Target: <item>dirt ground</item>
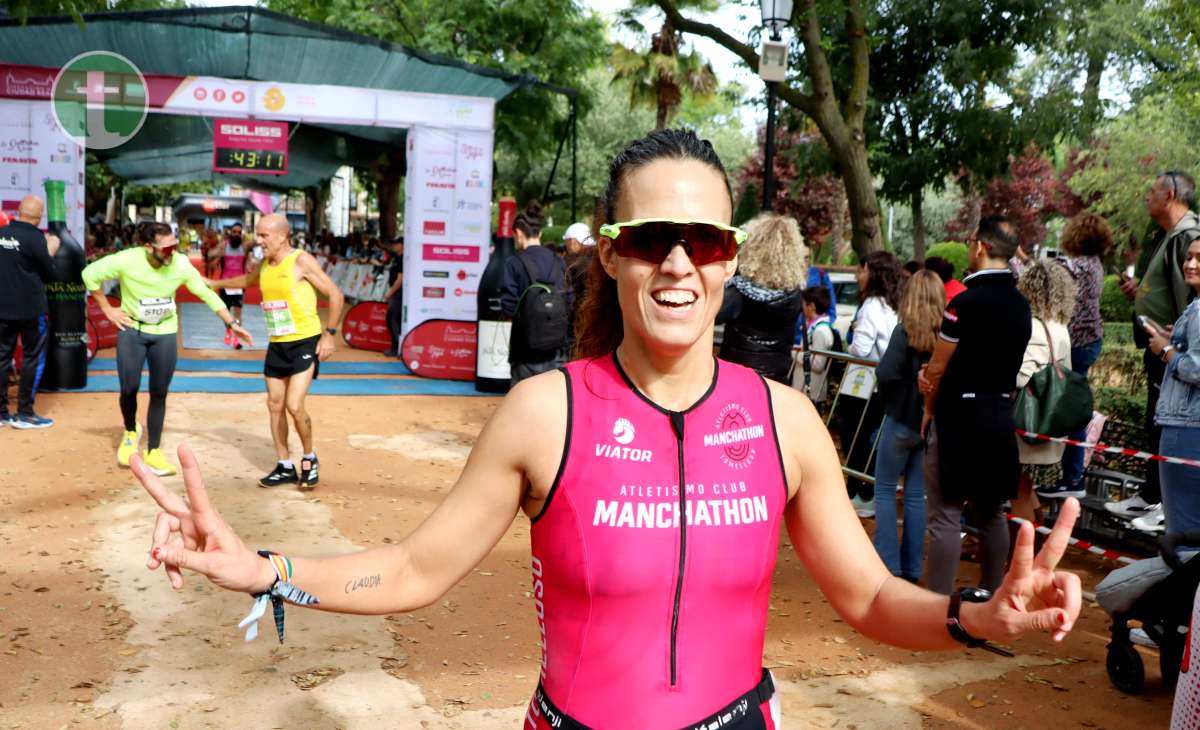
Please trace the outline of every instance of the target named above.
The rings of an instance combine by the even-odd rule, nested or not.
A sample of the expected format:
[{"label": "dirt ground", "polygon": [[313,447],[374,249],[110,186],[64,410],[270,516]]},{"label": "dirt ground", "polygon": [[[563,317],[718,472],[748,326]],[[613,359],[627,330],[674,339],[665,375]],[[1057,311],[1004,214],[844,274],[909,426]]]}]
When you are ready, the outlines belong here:
[{"label": "dirt ground", "polygon": [[[116,467],[114,453],[121,432],[115,394],[40,395],[39,412],[57,421],[49,431],[0,430],[0,728],[516,728],[536,681],[538,652],[528,564],[528,519],[519,515],[498,547],[437,605],[402,617],[344,617],[291,608],[286,643],[280,647],[267,620],[257,641],[246,644],[236,626],[251,602],[189,578],[179,594],[171,591],[163,575],[144,568],[156,508],[128,471]],[[1148,688],[1139,696],[1124,695],[1110,686],[1104,666],[1108,620],[1091,604],[1064,646],[1037,635],[1017,642],[1014,660],[968,651],[922,654],[880,647],[836,618],[783,537],[775,578],[765,659],[781,687],[785,728],[1166,728],[1172,699],[1159,680],[1157,653],[1144,651]],[[413,529],[449,489],[477,432],[498,402],[491,398],[399,397],[313,397],[308,400],[322,463],[321,486],[311,494],[255,486],[274,461],[263,396],[176,394],[169,399],[164,447],[171,452],[185,440],[197,453],[215,504],[249,545],[292,554],[336,553],[396,541]],[[1063,562],[1091,589],[1113,565],[1076,551]],[[167,480],[182,492],[182,479]]]}]

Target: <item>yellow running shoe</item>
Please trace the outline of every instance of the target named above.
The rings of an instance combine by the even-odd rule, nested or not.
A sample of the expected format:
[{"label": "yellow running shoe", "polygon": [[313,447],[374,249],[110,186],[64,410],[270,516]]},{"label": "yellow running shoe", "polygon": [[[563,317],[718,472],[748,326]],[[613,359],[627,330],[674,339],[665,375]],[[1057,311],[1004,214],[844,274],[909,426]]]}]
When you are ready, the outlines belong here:
[{"label": "yellow running shoe", "polygon": [[161,449],[154,449],[144,452],[143,459],[147,467],[158,476],[171,476],[176,474],[176,470],[174,466],[169,463]]},{"label": "yellow running shoe", "polygon": [[139,422],[135,427],[135,431],[125,431],[117,452],[117,461],[120,467],[128,467],[130,458],[133,454],[137,452],[142,432],[142,427]]}]

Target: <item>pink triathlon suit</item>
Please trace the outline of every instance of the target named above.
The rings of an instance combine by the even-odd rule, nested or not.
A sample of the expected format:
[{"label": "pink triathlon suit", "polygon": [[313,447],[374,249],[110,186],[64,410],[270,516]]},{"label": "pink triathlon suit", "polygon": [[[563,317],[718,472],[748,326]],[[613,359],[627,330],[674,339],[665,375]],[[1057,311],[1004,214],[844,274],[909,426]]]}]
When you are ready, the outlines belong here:
[{"label": "pink triathlon suit", "polygon": [[223,271],[222,278],[231,278],[240,276],[245,274],[246,247],[244,242],[243,245],[235,249],[231,247],[227,246],[223,258]]},{"label": "pink triathlon suit", "polygon": [[624,373],[614,355],[567,364],[568,422],[563,460],[542,511],[532,521],[531,536],[535,607],[542,641],[541,680],[526,716],[526,729],[619,728],[778,728],[778,701],[772,702],[773,683],[761,665],[768,604],[787,489],[766,381],[749,368],[717,360],[710,390],[686,412],[669,412],[644,397]]}]

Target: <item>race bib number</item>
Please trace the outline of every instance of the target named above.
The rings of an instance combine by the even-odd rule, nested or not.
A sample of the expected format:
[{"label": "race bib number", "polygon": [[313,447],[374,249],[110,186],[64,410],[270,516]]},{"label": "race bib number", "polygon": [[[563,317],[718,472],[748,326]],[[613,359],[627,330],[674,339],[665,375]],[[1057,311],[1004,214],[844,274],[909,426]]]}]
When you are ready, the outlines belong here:
[{"label": "race bib number", "polygon": [[277,337],[295,334],[297,330],[289,307],[286,300],[276,300],[268,301],[264,300],[261,305],[265,318],[267,331],[270,337]]},{"label": "race bib number", "polygon": [[137,319],[144,324],[157,324],[174,316],[176,309],[174,299],[170,297],[162,298],[148,298],[139,300],[137,307]]}]

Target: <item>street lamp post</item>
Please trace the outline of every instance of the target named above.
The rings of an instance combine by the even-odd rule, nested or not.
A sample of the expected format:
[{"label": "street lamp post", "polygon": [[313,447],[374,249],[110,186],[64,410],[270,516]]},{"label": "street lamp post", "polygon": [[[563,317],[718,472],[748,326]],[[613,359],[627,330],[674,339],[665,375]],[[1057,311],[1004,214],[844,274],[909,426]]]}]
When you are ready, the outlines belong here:
[{"label": "street lamp post", "polygon": [[767,119],[764,158],[763,198],[762,211],[773,211],[774,190],[775,184],[773,170],[775,151],[775,93],[776,83],[786,80],[787,46],[781,40],[781,31],[789,23],[793,7],[793,0],[760,0],[762,23],[771,38],[763,41],[760,57],[759,74],[766,82],[767,96]]}]

